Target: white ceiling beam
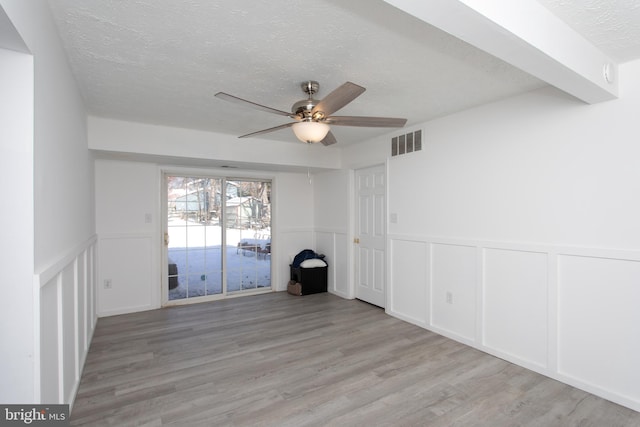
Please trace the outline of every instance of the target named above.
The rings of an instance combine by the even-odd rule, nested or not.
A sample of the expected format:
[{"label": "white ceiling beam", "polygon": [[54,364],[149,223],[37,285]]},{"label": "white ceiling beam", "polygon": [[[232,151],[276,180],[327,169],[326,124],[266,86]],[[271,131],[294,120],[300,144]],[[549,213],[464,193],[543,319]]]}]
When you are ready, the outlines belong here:
[{"label": "white ceiling beam", "polygon": [[566,92],[587,103],[596,103],[618,98],[617,64],[610,58],[572,29],[546,8],[534,0],[384,0],[389,4],[474,46]]},{"label": "white ceiling beam", "polygon": [[11,50],[23,53],[30,53],[28,48],[6,13],[2,5],[0,5],[0,48]]}]

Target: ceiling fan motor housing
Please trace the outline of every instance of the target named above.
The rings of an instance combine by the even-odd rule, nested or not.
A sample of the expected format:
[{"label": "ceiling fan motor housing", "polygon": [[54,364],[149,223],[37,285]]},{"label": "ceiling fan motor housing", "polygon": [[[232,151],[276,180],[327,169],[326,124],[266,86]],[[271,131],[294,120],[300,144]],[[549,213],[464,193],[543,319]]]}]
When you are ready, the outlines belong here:
[{"label": "ceiling fan motor housing", "polygon": [[314,99],[310,98],[311,99],[302,100],[295,103],[292,107],[292,113],[297,116],[301,119],[311,118],[311,113],[314,107],[317,105],[318,101]]},{"label": "ceiling fan motor housing", "polygon": [[308,81],[301,83],[301,89],[308,95],[307,99],[296,102],[292,107],[292,113],[302,120],[319,120],[323,118],[325,114],[320,114],[318,117],[312,116],[312,111],[319,101],[313,98],[313,95],[319,91],[319,83],[316,81]]}]

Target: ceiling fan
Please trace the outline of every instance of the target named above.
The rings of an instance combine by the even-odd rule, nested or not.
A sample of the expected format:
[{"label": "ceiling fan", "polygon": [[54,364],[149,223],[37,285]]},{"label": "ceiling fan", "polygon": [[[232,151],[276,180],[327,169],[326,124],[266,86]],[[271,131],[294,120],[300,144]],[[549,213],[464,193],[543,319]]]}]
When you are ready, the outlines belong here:
[{"label": "ceiling fan", "polygon": [[319,83],[315,81],[308,81],[301,84],[302,91],[309,95],[307,99],[296,102],[292,107],[290,112],[283,111],[259,104],[222,92],[215,94],[218,98],[263,111],[288,117],[296,121],[240,136],[242,138],[255,136],[291,127],[299,141],[310,143],[320,142],[324,145],[331,145],[337,142],[335,137],[330,130],[330,125],[369,127],[403,127],[408,119],[400,118],[357,116],[333,116],[331,115],[352,101],[364,92],[365,88],[350,82],[345,83],[320,100],[313,99],[313,95],[319,91]]}]

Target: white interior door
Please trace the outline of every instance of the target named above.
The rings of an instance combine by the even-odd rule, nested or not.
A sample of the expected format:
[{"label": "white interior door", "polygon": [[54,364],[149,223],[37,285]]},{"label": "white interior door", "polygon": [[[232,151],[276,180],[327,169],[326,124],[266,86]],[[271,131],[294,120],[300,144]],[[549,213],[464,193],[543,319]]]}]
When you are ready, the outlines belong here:
[{"label": "white interior door", "polygon": [[384,164],[356,171],[355,186],[356,200],[355,207],[356,213],[355,235],[354,239],[356,268],[355,267],[356,297],[367,302],[385,308],[385,247],[386,243],[385,232],[386,223],[385,218],[386,195],[385,186],[385,173]]}]

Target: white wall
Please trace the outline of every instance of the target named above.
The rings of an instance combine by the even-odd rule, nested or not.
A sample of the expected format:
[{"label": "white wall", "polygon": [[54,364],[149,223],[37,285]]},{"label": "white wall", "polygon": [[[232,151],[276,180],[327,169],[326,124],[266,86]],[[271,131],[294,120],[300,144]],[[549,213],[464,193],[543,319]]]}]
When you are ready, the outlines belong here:
[{"label": "white wall", "polygon": [[[154,231],[140,225],[140,213],[153,212],[155,220],[160,218],[159,204],[144,197],[136,199],[136,193],[151,190],[158,197],[159,174],[152,175],[151,168],[183,168],[184,172],[212,174],[219,176],[260,177],[273,179],[274,187],[272,205],[274,215],[272,257],[272,287],[277,290],[285,290],[289,275],[289,261],[302,249],[314,247],[313,206],[313,187],[305,174],[274,171],[296,168],[340,168],[340,151],[319,146],[263,140],[239,140],[234,136],[201,131],[138,123],[94,117],[89,117],[89,145],[91,149],[121,155],[143,155],[149,163],[133,162],[123,175],[112,182],[110,177],[118,174],[118,161],[99,161],[96,186],[97,226],[102,240],[107,237],[111,242],[100,245],[103,250],[109,250],[111,254],[100,259],[102,268],[98,282],[116,275],[116,265],[122,265],[125,259],[133,259],[122,248],[150,253],[149,272],[142,272],[139,266],[127,270],[127,276],[140,278],[136,287],[140,290],[125,301],[124,292],[100,289],[100,316],[159,307],[161,296],[156,294],[155,283],[160,280],[156,275],[160,270],[155,240],[160,236],[159,223],[155,221]],[[116,214],[113,210],[125,201],[137,200],[124,213]],[[208,160],[213,165],[228,163],[244,166],[240,169],[219,169],[207,165]],[[139,179],[136,184],[120,186],[121,181]],[[131,241],[118,243],[112,240],[125,238],[124,233]],[[117,215],[118,221],[108,222],[111,215]],[[253,165],[256,170],[269,170],[262,173],[252,170]]]},{"label": "white wall", "polygon": [[[35,369],[34,364],[35,318],[33,278],[33,144],[33,57],[28,54],[0,49],[0,127],[2,134],[0,141],[0,182],[4,183],[3,188],[4,209],[0,209],[0,223],[2,227],[2,254],[0,258],[0,271],[4,272],[0,285],[4,297],[0,302],[0,340],[4,343],[0,367],[0,375],[4,384],[0,389],[0,401],[10,403],[34,400]],[[20,208],[8,210],[7,205]]]},{"label": "white wall", "polygon": [[272,202],[274,211],[273,220],[273,231],[272,235],[273,245],[272,263],[273,267],[272,286],[275,290],[284,291],[290,278],[290,272],[289,265],[297,253],[304,249],[314,248],[314,233],[313,187],[306,174],[292,173],[279,173],[274,178],[274,196]]},{"label": "white wall", "polygon": [[83,102],[68,64],[46,1],[40,0],[26,2],[18,0],[0,0],[2,5],[34,55],[35,115],[34,130],[35,134],[34,151],[35,160],[34,179],[35,225],[35,259],[37,268],[44,268],[59,259],[61,251],[72,248],[94,234],[93,195],[93,164],[87,141],[87,119]]},{"label": "white wall", "polygon": [[[24,74],[11,76],[10,92],[3,91],[3,107],[8,106],[17,113],[7,115],[18,122],[9,129],[17,129],[29,118],[30,128],[10,142],[16,151],[6,157],[3,152],[3,174],[20,165],[20,172],[11,174],[4,181],[16,195],[8,198],[21,210],[7,211],[13,218],[3,222],[3,235],[20,234],[25,243],[18,245],[5,245],[6,254],[2,256],[13,264],[6,271],[28,262],[30,277],[7,283],[21,292],[10,292],[12,308],[1,315],[9,317],[1,322],[11,325],[12,333],[22,336],[22,343],[6,347],[2,354],[3,384],[2,391],[9,394],[4,402],[21,402],[70,403],[73,399],[95,321],[92,288],[94,220],[93,201],[93,162],[87,146],[86,116],[82,100],[71,73],[46,1],[0,0],[0,5],[33,56],[31,71],[24,69]],[[19,64],[7,54],[2,58],[13,64]],[[4,99],[4,93],[13,93],[11,101]],[[31,103],[29,114],[24,110]],[[16,70],[9,67],[8,74]],[[43,323],[42,318],[52,321]]]},{"label": "white wall", "polygon": [[350,238],[352,233],[350,216],[353,212],[351,196],[353,187],[353,173],[346,169],[335,171],[331,171],[318,174],[313,177],[315,240],[315,248],[317,252],[325,254],[328,265],[328,288],[330,292],[345,298],[354,298],[352,283],[352,246]]},{"label": "white wall", "polygon": [[[95,170],[96,198],[96,218],[99,260],[98,269],[98,314],[102,316],[153,309],[160,307],[160,267],[159,260],[161,255],[160,220],[160,174],[156,164],[116,161],[96,160]],[[105,280],[109,280],[112,286],[110,290],[102,286]],[[151,222],[146,222],[146,214],[150,214]]]},{"label": "white wall", "polygon": [[[389,160],[389,213],[396,214],[399,222],[389,225],[388,313],[640,411],[640,338],[640,314],[636,304],[640,297],[640,179],[637,113],[640,109],[640,62],[630,62],[620,67],[621,99],[594,105],[585,105],[552,88],[543,89],[422,124],[423,151],[394,157]],[[375,142],[381,147],[390,145],[388,139]]]},{"label": "white wall", "polygon": [[640,208],[633,196],[640,187],[640,183],[632,180],[637,170],[634,157],[638,155],[633,126],[639,101],[634,90],[627,87],[620,100],[594,105],[584,105],[551,89],[543,90],[428,123],[424,129],[425,149],[421,152],[392,159],[394,169],[415,171],[419,167],[425,172],[411,177],[431,199],[427,209],[414,209],[413,186],[396,187],[393,193],[394,200],[392,209],[402,213],[402,219],[391,227],[391,233],[413,232],[415,223],[420,219],[425,233],[455,237],[534,242],[627,249],[635,249],[640,233],[640,228],[630,227]]},{"label": "white wall", "polygon": [[[233,169],[206,169],[181,166],[106,159],[98,159],[96,163],[96,210],[99,258],[98,287],[98,299],[99,315],[104,316],[158,308],[161,304],[162,235],[161,230],[161,179],[163,170],[184,174],[265,178],[273,181],[272,203],[273,219],[272,287],[276,290],[285,290],[289,275],[289,261],[299,250],[313,246],[313,195],[306,174],[263,172]],[[112,289],[105,289],[102,285],[107,278],[111,281]],[[153,220],[148,224],[144,219],[148,213]]]}]

